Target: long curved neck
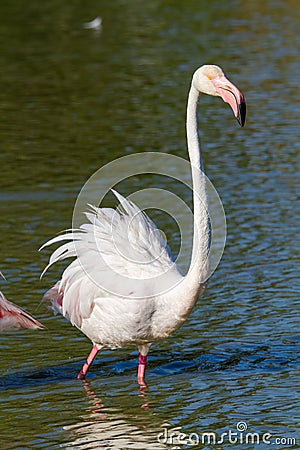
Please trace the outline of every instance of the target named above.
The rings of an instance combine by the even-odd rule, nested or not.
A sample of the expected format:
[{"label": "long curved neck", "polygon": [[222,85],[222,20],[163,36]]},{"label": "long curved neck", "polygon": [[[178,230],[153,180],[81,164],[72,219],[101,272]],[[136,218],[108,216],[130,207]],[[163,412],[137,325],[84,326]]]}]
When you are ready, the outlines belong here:
[{"label": "long curved neck", "polygon": [[176,315],[176,319],[180,318],[181,321],[176,322],[178,327],[189,315],[200,294],[204,291],[208,272],[208,257],[210,242],[210,230],[208,212],[208,203],[206,189],[206,181],[203,169],[203,164],[201,156],[200,145],[198,134],[197,117],[197,106],[199,93],[192,85],[189,93],[187,109],[187,117],[186,126],[188,151],[191,164],[191,168],[193,191],[194,217],[194,224],[193,241],[191,263],[188,272],[176,289],[176,296],[172,292],[169,300]]},{"label": "long curved neck", "polygon": [[194,228],[192,254],[190,267],[186,277],[192,289],[196,291],[200,288],[200,284],[205,282],[207,278],[208,268],[208,257],[210,242],[210,228],[208,212],[208,202],[206,188],[206,183],[198,133],[197,116],[197,108],[199,93],[192,85],[189,93],[187,109],[187,117],[186,126],[188,151],[191,164],[193,192],[194,216]]}]

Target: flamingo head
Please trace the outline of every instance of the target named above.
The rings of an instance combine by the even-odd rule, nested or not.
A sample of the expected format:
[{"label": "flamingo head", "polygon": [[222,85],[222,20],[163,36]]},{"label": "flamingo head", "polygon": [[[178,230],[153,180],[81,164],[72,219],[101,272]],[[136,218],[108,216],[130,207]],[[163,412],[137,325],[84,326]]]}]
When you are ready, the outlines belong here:
[{"label": "flamingo head", "polygon": [[245,98],[241,91],[232,83],[227,79],[221,68],[215,65],[204,65],[197,69],[193,76],[192,85],[198,91],[209,95],[221,97],[224,101],[230,105],[241,127],[244,126],[246,115],[246,105]]}]

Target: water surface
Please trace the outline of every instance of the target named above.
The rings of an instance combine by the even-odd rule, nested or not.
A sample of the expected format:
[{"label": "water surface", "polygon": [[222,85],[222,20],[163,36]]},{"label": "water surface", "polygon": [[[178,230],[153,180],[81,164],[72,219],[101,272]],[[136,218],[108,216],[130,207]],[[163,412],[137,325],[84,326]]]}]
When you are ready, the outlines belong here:
[{"label": "water surface", "polygon": [[[0,267],[7,279],[0,284],[7,297],[32,313],[47,326],[45,331],[1,334],[0,352],[1,420],[1,449],[64,448],[148,449],[176,447],[169,442],[158,443],[157,435],[165,430],[180,427],[185,434],[213,432],[219,437],[228,430],[237,431],[237,422],[245,422],[250,432],[288,439],[296,437],[299,431],[298,386],[299,322],[298,318],[299,282],[297,267],[299,255],[299,122],[300,107],[297,76],[299,72],[299,7],[297,1],[238,2],[179,1],[125,2],[37,2],[1,2],[2,27],[1,52],[2,65],[1,86]],[[187,157],[184,128],[186,99],[192,72],[203,63],[218,63],[245,93],[248,105],[248,116],[245,128],[239,129],[228,107],[219,100],[202,97],[199,116],[206,171],[222,198],[228,226],[227,244],[221,263],[189,319],[176,334],[152,347],[147,378],[149,389],[140,395],[136,382],[137,351],[133,348],[101,352],[91,370],[87,382],[77,381],[75,377],[90,349],[90,342],[62,318],[53,316],[39,303],[43,292],[58,278],[63,266],[55,268],[39,280],[50,253],[37,251],[42,243],[71,225],[73,205],[83,184],[98,168],[120,156],[145,151],[158,151]],[[173,191],[189,203],[191,199],[190,192],[168,179],[148,175],[135,178],[117,187],[126,195],[139,188],[153,186]],[[172,221],[154,211],[152,217],[166,233],[171,248],[178,249],[178,231]],[[84,29],[82,24],[98,15],[103,18],[103,29],[99,32]],[[257,448],[254,444],[229,444],[228,439],[214,448]],[[298,448],[286,440],[274,444],[273,448]],[[207,443],[193,448],[213,448]],[[192,448],[182,442],[177,448]],[[270,448],[269,444],[260,443],[259,448]]]}]

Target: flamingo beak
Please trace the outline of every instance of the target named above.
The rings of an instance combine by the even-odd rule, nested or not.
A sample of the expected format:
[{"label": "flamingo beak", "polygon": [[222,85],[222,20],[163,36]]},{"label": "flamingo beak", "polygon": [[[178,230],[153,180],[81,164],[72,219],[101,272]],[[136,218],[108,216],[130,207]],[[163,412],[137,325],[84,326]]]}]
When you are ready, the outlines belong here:
[{"label": "flamingo beak", "polygon": [[243,127],[245,122],[246,114],[246,105],[245,98],[241,91],[232,83],[224,76],[215,77],[211,80],[215,88],[218,95],[222,98],[224,102],[228,103],[231,107],[236,118],[241,127]]}]

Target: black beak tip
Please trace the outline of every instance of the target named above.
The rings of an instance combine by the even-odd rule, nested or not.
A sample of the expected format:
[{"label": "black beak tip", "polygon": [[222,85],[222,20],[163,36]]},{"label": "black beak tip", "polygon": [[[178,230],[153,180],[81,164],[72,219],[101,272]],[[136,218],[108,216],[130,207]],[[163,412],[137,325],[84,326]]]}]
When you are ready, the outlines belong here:
[{"label": "black beak tip", "polygon": [[246,105],[245,101],[243,101],[239,104],[238,108],[238,112],[237,119],[240,126],[243,127],[245,123],[246,115]]}]

